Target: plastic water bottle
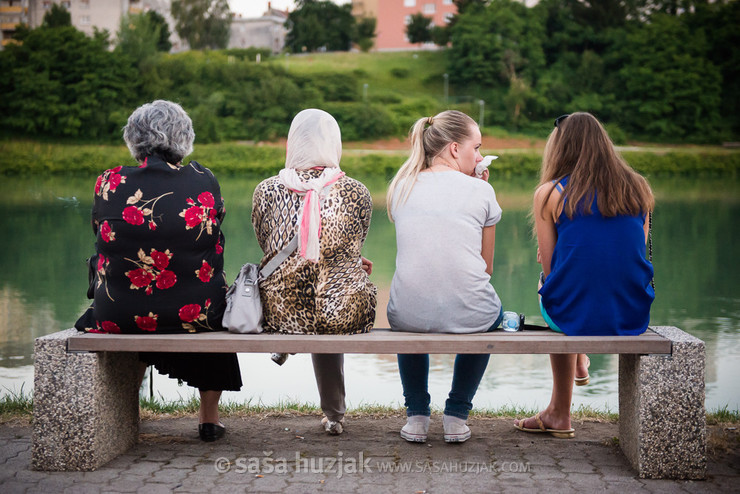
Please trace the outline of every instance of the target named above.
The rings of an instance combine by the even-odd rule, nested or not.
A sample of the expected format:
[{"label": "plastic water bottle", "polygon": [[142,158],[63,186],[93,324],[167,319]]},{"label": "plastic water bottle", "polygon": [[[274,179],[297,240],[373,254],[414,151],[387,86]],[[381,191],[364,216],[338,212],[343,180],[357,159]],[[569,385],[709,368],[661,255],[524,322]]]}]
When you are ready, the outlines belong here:
[{"label": "plastic water bottle", "polygon": [[520,327],[520,316],[516,312],[510,311],[504,311],[503,316],[503,320],[501,325],[503,330],[509,332],[514,332],[519,331]]}]

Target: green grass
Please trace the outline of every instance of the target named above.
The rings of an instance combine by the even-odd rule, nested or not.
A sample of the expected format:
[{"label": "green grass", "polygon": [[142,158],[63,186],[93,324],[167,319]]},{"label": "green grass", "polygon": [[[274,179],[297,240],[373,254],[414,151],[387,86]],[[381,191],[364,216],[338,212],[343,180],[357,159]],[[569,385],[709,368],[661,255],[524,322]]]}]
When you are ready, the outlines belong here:
[{"label": "green grass", "polygon": [[[54,176],[75,175],[93,177],[108,168],[119,165],[136,165],[124,145],[58,144],[27,141],[0,141],[0,175],[21,176]],[[707,147],[705,152],[673,150],[667,153],[628,151],[623,153],[628,162],[639,172],[650,176],[737,177],[740,171],[740,152],[716,152],[715,148]],[[262,178],[276,174],[284,165],[284,149],[280,146],[264,146],[235,143],[197,144],[194,153],[187,159],[193,159],[208,167],[219,177],[233,175]],[[348,174],[360,177],[379,177],[390,179],[403,161],[405,154],[376,152],[364,153],[355,151],[346,153],[342,161],[342,167]],[[535,177],[540,171],[541,154],[537,152],[523,152],[496,151],[500,156],[492,168],[492,181],[502,177],[521,176]]]},{"label": "green grass", "polygon": [[361,85],[368,83],[367,94],[370,100],[385,97],[392,93],[407,97],[416,97],[420,94],[435,95],[442,101],[444,89],[443,75],[446,71],[445,53],[441,51],[423,51],[417,52],[406,51],[400,52],[356,53],[343,52],[280,56],[269,59],[266,63],[280,66],[292,73],[309,75],[327,73],[333,73],[339,76],[344,73],[352,73]]},{"label": "green grass", "polygon": [[[318,406],[294,401],[282,401],[268,406],[260,402],[254,403],[250,400],[246,402],[225,401],[220,404],[220,410],[225,415],[248,416],[319,415],[322,411]],[[153,419],[165,416],[181,416],[198,414],[199,400],[194,397],[186,399],[167,401],[156,398],[140,398],[140,405],[144,418]],[[32,416],[33,406],[33,397],[22,390],[18,392],[9,392],[0,397],[0,424],[13,419],[28,419]],[[471,418],[519,418],[533,416],[539,409],[509,405],[505,405],[498,408],[476,409],[471,410]],[[347,411],[348,417],[369,417],[378,418],[404,416],[406,411],[402,407],[374,404],[365,404]],[[587,405],[573,408],[571,416],[575,421],[600,421],[613,423],[618,421],[618,413],[611,411],[608,407],[602,410]],[[738,409],[732,410],[726,406],[707,412],[707,425],[740,425],[740,413]],[[441,414],[443,410],[434,408],[433,413]]]},{"label": "green grass", "polygon": [[707,421],[708,425],[729,424],[736,424],[740,423],[740,409],[730,410],[726,404],[725,406],[709,412],[707,414]]},{"label": "green grass", "polygon": [[17,392],[6,389],[7,394],[0,395],[0,423],[2,423],[5,419],[15,417],[26,417],[32,415],[33,405],[33,400],[31,395],[25,393],[22,386],[19,392]]}]

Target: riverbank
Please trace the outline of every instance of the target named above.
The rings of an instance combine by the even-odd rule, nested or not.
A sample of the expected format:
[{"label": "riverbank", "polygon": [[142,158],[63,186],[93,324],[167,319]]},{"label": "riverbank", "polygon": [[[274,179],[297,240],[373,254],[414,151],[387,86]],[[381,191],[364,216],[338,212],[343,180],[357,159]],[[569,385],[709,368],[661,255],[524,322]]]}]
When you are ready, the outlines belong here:
[{"label": "riverbank", "polygon": [[617,444],[618,425],[610,421],[575,420],[576,437],[570,441],[516,431],[510,418],[472,417],[469,422],[473,435],[465,444],[450,445],[442,442],[441,415],[434,414],[427,444],[410,444],[397,435],[404,422],[402,413],[348,415],[345,434],[329,437],[319,428],[320,413],[268,413],[241,416],[229,413],[222,418],[229,431],[223,440],[208,444],[199,442],[196,431],[197,417],[191,414],[175,418],[165,415],[142,419],[139,444],[95,472],[36,472],[30,470],[30,425],[20,422],[0,424],[0,482],[3,492],[61,492],[66,489],[89,492],[284,492],[373,492],[437,493],[442,492],[575,492],[613,491],[628,492],[734,492],[740,475],[740,438],[736,426],[720,425],[709,426],[708,477],[705,481],[653,480],[637,478]]},{"label": "riverbank", "polygon": [[[0,140],[0,175],[13,176],[96,176],[105,169],[120,165],[135,165],[125,145],[66,144],[24,140],[12,141]],[[740,151],[713,146],[691,146],[661,147],[645,146],[624,148],[623,156],[638,172],[651,176],[729,177],[734,178],[740,175]],[[219,177],[234,175],[262,178],[276,174],[284,165],[285,145],[279,141],[270,143],[228,142],[213,144],[196,144],[193,154],[187,157],[206,165]],[[403,162],[408,151],[406,142],[397,138],[367,142],[349,142],[344,144],[342,169],[350,175],[361,177],[379,177],[386,180],[391,178]],[[544,143],[541,139],[529,139],[487,136],[483,142],[482,153],[500,155],[491,168],[491,180],[507,177],[535,177],[539,174]]]}]

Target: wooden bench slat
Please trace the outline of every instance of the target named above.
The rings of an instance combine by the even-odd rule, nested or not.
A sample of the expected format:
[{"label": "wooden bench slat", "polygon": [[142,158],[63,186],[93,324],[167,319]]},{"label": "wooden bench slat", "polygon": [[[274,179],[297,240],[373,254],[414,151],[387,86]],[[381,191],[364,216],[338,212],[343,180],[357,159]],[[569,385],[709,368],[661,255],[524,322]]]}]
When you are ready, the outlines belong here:
[{"label": "wooden bench slat", "polygon": [[180,334],[123,335],[101,334],[82,334],[68,338],[68,351],[162,352],[243,353],[347,353],[372,354],[417,353],[444,354],[473,353],[514,354],[586,353],[597,354],[671,354],[671,341],[649,330],[638,336],[598,336],[570,337],[550,331],[525,331],[510,333],[499,331],[488,333],[464,334],[436,334],[397,332],[386,329],[374,329],[370,333],[351,335],[309,335],[267,334],[241,335],[224,332]]}]

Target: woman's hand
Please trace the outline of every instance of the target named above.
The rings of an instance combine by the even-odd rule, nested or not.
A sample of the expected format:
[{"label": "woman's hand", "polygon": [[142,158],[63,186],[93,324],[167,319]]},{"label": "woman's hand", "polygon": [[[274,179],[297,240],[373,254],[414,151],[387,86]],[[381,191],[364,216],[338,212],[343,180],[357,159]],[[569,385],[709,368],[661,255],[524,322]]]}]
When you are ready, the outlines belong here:
[{"label": "woman's hand", "polygon": [[363,257],[361,257],[361,266],[363,270],[368,274],[366,275],[371,275],[373,263],[369,260]]},{"label": "woman's hand", "polygon": [[480,178],[485,181],[488,182],[489,177],[490,175],[490,171],[487,169],[485,169],[482,173],[481,177]]}]

